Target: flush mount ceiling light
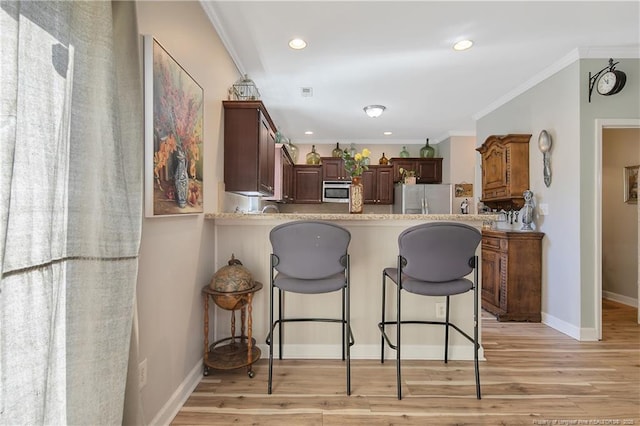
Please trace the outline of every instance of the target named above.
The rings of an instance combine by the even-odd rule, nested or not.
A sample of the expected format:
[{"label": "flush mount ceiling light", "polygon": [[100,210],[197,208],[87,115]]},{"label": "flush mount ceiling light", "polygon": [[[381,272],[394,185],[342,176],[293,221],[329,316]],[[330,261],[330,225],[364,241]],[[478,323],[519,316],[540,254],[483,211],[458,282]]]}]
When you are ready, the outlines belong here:
[{"label": "flush mount ceiling light", "polygon": [[390,131],[386,131],[382,133],[386,136],[388,136],[394,134]]},{"label": "flush mount ceiling light", "polygon": [[288,44],[290,48],[297,50],[304,49],[307,45],[307,44],[303,39],[297,38],[291,39]]},{"label": "flush mount ceiling light", "polygon": [[453,49],[457,51],[461,51],[466,50],[472,47],[473,45],[473,41],[471,40],[462,40],[460,41],[459,41],[453,45]]},{"label": "flush mount ceiling light", "polygon": [[363,108],[364,111],[369,117],[374,118],[379,117],[383,113],[386,108],[385,106],[381,105],[368,105]]},{"label": "flush mount ceiling light", "polygon": [[313,133],[313,131],[305,131],[304,134],[307,135],[312,135]]}]

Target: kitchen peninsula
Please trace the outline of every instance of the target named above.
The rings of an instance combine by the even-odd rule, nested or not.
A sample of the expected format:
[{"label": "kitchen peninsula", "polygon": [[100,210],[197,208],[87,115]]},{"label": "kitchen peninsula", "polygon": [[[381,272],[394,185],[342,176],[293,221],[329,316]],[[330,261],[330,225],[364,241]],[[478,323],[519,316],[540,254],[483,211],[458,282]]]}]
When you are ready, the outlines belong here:
[{"label": "kitchen peninsula", "polygon": [[[207,226],[215,226],[215,270],[225,265],[232,253],[250,270],[254,279],[265,284],[264,290],[256,294],[253,300],[253,335],[264,354],[268,349],[265,343],[269,321],[269,279],[271,247],[268,234],[274,226],[288,221],[301,220],[317,220],[334,222],[348,229],[352,237],[349,248],[351,272],[351,323],[356,342],[351,353],[354,359],[380,359],[380,335],[377,326],[381,316],[381,278],[383,268],[396,265],[398,252],[397,237],[403,230],[421,223],[433,221],[457,221],[467,223],[480,229],[498,218],[493,215],[471,215],[453,214],[429,215],[277,213],[272,214],[213,213],[205,215]],[[310,324],[300,327],[290,323],[285,327],[284,356],[290,358],[340,358],[339,327],[331,324]],[[408,327],[403,328],[403,357],[418,359],[442,359],[444,332],[439,328]],[[340,314],[339,295],[335,294],[314,295],[313,299],[297,294],[286,294],[287,314],[293,316],[303,312],[308,315],[327,316]],[[403,319],[419,316],[423,319],[436,318],[436,303],[444,302],[445,298],[425,298],[403,295]],[[472,292],[452,297],[451,320],[470,332],[473,328]],[[473,358],[472,344],[454,333],[451,337],[449,357],[454,360]],[[229,312],[216,309],[214,322],[215,340],[228,336]],[[395,286],[388,286],[388,306],[394,306]],[[396,356],[389,352],[386,356]],[[477,252],[480,257],[480,246]]]}]

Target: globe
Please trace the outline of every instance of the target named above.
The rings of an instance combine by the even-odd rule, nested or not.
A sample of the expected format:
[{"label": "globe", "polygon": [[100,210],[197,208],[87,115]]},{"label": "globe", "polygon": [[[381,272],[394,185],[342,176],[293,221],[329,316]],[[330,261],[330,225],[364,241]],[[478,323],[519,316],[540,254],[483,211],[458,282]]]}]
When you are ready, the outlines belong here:
[{"label": "globe", "polygon": [[215,304],[224,309],[231,310],[242,309],[247,303],[247,298],[234,293],[242,292],[253,288],[255,285],[252,275],[248,269],[242,265],[241,261],[235,258],[233,254],[227,265],[219,269],[214,275],[209,285],[211,289],[217,292],[230,294],[212,295]]}]

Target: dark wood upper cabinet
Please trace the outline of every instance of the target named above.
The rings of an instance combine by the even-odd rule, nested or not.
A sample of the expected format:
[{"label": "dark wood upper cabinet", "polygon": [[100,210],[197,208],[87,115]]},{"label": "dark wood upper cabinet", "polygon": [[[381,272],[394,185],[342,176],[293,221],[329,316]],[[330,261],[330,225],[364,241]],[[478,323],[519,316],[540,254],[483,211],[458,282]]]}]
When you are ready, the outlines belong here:
[{"label": "dark wood upper cabinet", "polygon": [[274,201],[278,201],[286,203],[293,203],[293,162],[287,150],[283,144],[276,144],[275,149],[274,182],[274,194],[270,197],[263,197],[263,200]]},{"label": "dark wood upper cabinet", "polygon": [[266,109],[261,101],[223,101],[224,113],[224,179],[225,191],[254,196],[272,196],[274,191],[275,151],[275,127]]},{"label": "dark wood upper cabinet", "polygon": [[295,201],[294,194],[294,166],[293,162],[286,153],[283,166],[282,175],[283,179],[282,186],[282,200],[288,203],[292,203]]},{"label": "dark wood upper cabinet", "polygon": [[322,203],[322,165],[293,165],[293,171],[294,175],[293,179],[294,189],[294,197],[295,203]]},{"label": "dark wood upper cabinet", "polygon": [[321,157],[321,163],[323,170],[323,180],[330,181],[351,180],[351,177],[347,173],[344,166],[344,159],[337,157]]},{"label": "dark wood upper cabinet", "polygon": [[402,180],[402,177],[399,171],[400,167],[406,170],[411,170],[416,172],[416,183],[442,183],[442,158],[411,158],[395,157],[390,159],[393,169],[393,181],[398,182]]},{"label": "dark wood upper cabinet", "polygon": [[490,135],[482,145],[475,149],[481,154],[482,172],[482,202],[491,208],[510,210],[523,208],[524,202],[523,192],[529,188],[529,148],[530,134],[510,134],[503,136]]}]

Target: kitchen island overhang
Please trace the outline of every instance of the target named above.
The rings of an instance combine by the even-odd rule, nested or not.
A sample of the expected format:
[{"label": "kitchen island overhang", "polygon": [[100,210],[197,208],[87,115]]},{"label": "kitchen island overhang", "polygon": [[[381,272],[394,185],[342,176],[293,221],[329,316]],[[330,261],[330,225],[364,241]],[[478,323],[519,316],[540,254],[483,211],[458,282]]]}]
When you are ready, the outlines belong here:
[{"label": "kitchen island overhang", "polygon": [[[225,264],[232,253],[251,271],[255,280],[265,283],[265,291],[256,294],[253,303],[253,334],[260,349],[267,350],[265,339],[268,332],[269,316],[268,308],[269,294],[269,261],[271,250],[268,234],[274,226],[287,221],[314,220],[334,222],[348,229],[352,235],[349,251],[351,266],[351,323],[356,343],[352,348],[351,355],[353,359],[380,359],[380,335],[377,325],[381,318],[382,284],[382,269],[396,265],[398,253],[397,238],[403,230],[421,223],[435,221],[447,221],[467,223],[480,229],[498,219],[497,215],[434,214],[430,215],[368,214],[286,213],[246,214],[240,213],[211,213],[204,216],[208,223],[215,228],[215,251],[213,271]],[[334,343],[341,327],[331,324],[306,324],[303,328],[289,323],[285,332],[283,353],[285,358],[316,359],[341,359],[341,346]],[[444,334],[442,327],[408,326],[403,328],[403,359],[441,360],[443,356]],[[294,316],[300,313],[322,316],[339,313],[341,308],[338,294],[315,295],[311,298],[296,294],[286,294],[287,314]],[[408,294],[403,294],[403,319],[436,319],[436,304],[444,302],[445,298],[424,298]],[[451,320],[467,331],[473,330],[473,293],[452,296]],[[449,360],[473,360],[472,343],[454,333],[450,339]],[[214,321],[214,340],[227,336],[230,312],[216,309]],[[395,288],[387,286],[387,306],[395,306]],[[385,350],[385,357],[395,357],[394,351]],[[480,258],[481,252],[480,245],[476,251]],[[484,359],[481,347],[480,358]],[[482,264],[480,259],[480,278]]]}]

